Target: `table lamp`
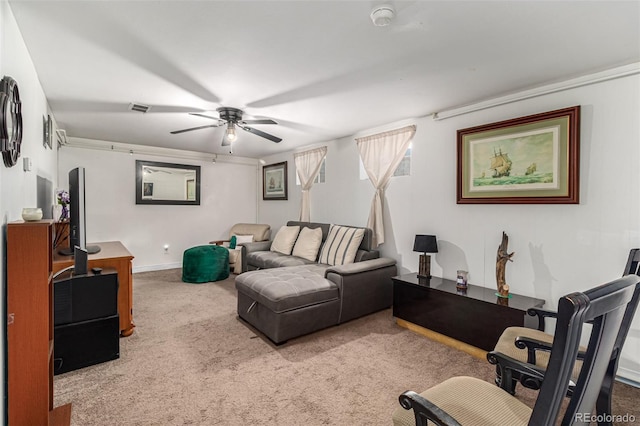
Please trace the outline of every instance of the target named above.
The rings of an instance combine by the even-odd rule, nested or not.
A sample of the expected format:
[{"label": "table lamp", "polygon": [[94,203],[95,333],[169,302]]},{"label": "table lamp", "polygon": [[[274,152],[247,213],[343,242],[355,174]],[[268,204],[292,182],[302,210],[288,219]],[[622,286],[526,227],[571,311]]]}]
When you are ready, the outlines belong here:
[{"label": "table lamp", "polygon": [[430,256],[426,253],[437,253],[438,251],[436,236],[432,235],[416,235],[414,243],[413,251],[422,253],[419,259],[419,270],[417,276],[421,278],[431,278],[430,269]]}]

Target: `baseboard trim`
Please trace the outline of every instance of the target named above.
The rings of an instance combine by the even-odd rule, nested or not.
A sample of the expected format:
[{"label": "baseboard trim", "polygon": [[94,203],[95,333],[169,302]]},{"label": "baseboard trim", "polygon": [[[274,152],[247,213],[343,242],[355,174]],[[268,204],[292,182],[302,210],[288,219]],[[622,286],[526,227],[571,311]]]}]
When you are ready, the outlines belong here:
[{"label": "baseboard trim", "polygon": [[401,319],[396,318],[396,324],[400,326],[430,339],[466,353],[479,359],[486,360],[487,352],[481,349],[460,341],[415,324]]},{"label": "baseboard trim", "polygon": [[634,387],[640,388],[640,374],[636,371],[621,367],[618,367],[617,373],[616,380]]},{"label": "baseboard trim", "polygon": [[143,272],[147,272],[163,270],[181,268],[183,263],[177,261],[176,263],[172,263],[156,265],[149,265],[138,267],[131,268],[133,273]]}]

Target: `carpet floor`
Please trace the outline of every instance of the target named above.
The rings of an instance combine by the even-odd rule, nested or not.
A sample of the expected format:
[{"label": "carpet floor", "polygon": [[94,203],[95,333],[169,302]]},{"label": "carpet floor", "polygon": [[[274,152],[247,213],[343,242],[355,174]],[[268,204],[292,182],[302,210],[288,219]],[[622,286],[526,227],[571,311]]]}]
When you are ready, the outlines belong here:
[{"label": "carpet floor", "polygon": [[[236,316],[236,294],[233,277],[220,282],[201,284],[186,284],[181,281],[181,269],[134,274],[134,312],[135,332],[129,337],[120,339],[120,359],[55,376],[54,383],[55,406],[72,402],[72,425],[82,426],[123,425],[390,425],[392,411],[398,406],[398,395],[408,389],[422,391],[452,376],[468,375],[491,381],[494,377],[493,365],[418,335],[396,325],[389,309],[276,346],[262,337]],[[640,389],[616,382],[614,414],[630,413],[640,420]],[[535,399],[535,392],[519,387],[518,398],[530,406]]]}]

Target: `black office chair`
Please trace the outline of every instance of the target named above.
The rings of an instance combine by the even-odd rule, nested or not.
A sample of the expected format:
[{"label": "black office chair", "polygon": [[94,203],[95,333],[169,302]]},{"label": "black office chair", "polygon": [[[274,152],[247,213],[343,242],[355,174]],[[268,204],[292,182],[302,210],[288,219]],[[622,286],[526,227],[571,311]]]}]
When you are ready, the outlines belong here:
[{"label": "black office chair", "polygon": [[[505,330],[499,339],[494,350],[487,355],[489,362],[496,365],[496,383],[503,389],[515,395],[515,386],[519,381],[523,386],[533,389],[539,389],[541,382],[534,377],[529,376],[526,371],[522,374],[517,363],[513,364],[507,359],[514,359],[522,363],[528,363],[543,372],[547,367],[553,336],[544,332],[544,320],[549,317],[556,318],[555,312],[537,308],[531,308],[527,313],[532,316],[538,316],[538,330],[521,327],[510,327]],[[612,389],[614,383],[621,351],[640,299],[640,290],[636,290],[631,303],[627,306],[621,327],[618,333],[611,359],[604,378],[596,408],[598,414],[602,414],[604,418],[610,418]],[[640,276],[640,249],[631,249],[623,274],[623,276],[632,274]],[[576,381],[581,369],[585,348],[580,348],[572,376],[572,382]],[[569,396],[575,387],[571,384],[568,390]],[[606,422],[601,424],[609,425],[612,423]]]},{"label": "black office chair", "polygon": [[[609,373],[614,354],[622,346],[621,331],[628,314],[629,307],[635,302],[640,291],[640,276],[629,275],[581,293],[576,291],[559,299],[555,332],[546,373],[532,365],[521,363],[514,359],[506,357],[500,361],[505,371],[519,363],[521,377],[535,378],[541,385],[533,410],[509,393],[490,383],[472,377],[456,377],[447,380],[420,394],[410,391],[404,393],[398,398],[403,409],[395,410],[393,418],[395,426],[427,425],[427,419],[438,425],[553,425],[561,415],[563,425],[590,423],[585,416],[590,416],[604,386],[605,376]],[[587,323],[591,324],[590,338],[582,360],[582,367],[565,410],[561,413],[562,403],[570,384],[574,365],[577,361],[583,327]]]}]

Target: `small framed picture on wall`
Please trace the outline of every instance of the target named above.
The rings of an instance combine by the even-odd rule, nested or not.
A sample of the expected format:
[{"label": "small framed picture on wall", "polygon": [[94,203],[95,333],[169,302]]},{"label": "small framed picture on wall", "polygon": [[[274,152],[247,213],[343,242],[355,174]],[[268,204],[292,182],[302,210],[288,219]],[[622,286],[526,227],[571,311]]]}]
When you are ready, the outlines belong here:
[{"label": "small framed picture on wall", "polygon": [[53,130],[53,126],[51,117],[52,116],[48,115],[43,117],[43,144],[45,148],[47,147],[52,150]]},{"label": "small framed picture on wall", "polygon": [[287,161],[284,162],[263,166],[263,200],[288,200]]}]

